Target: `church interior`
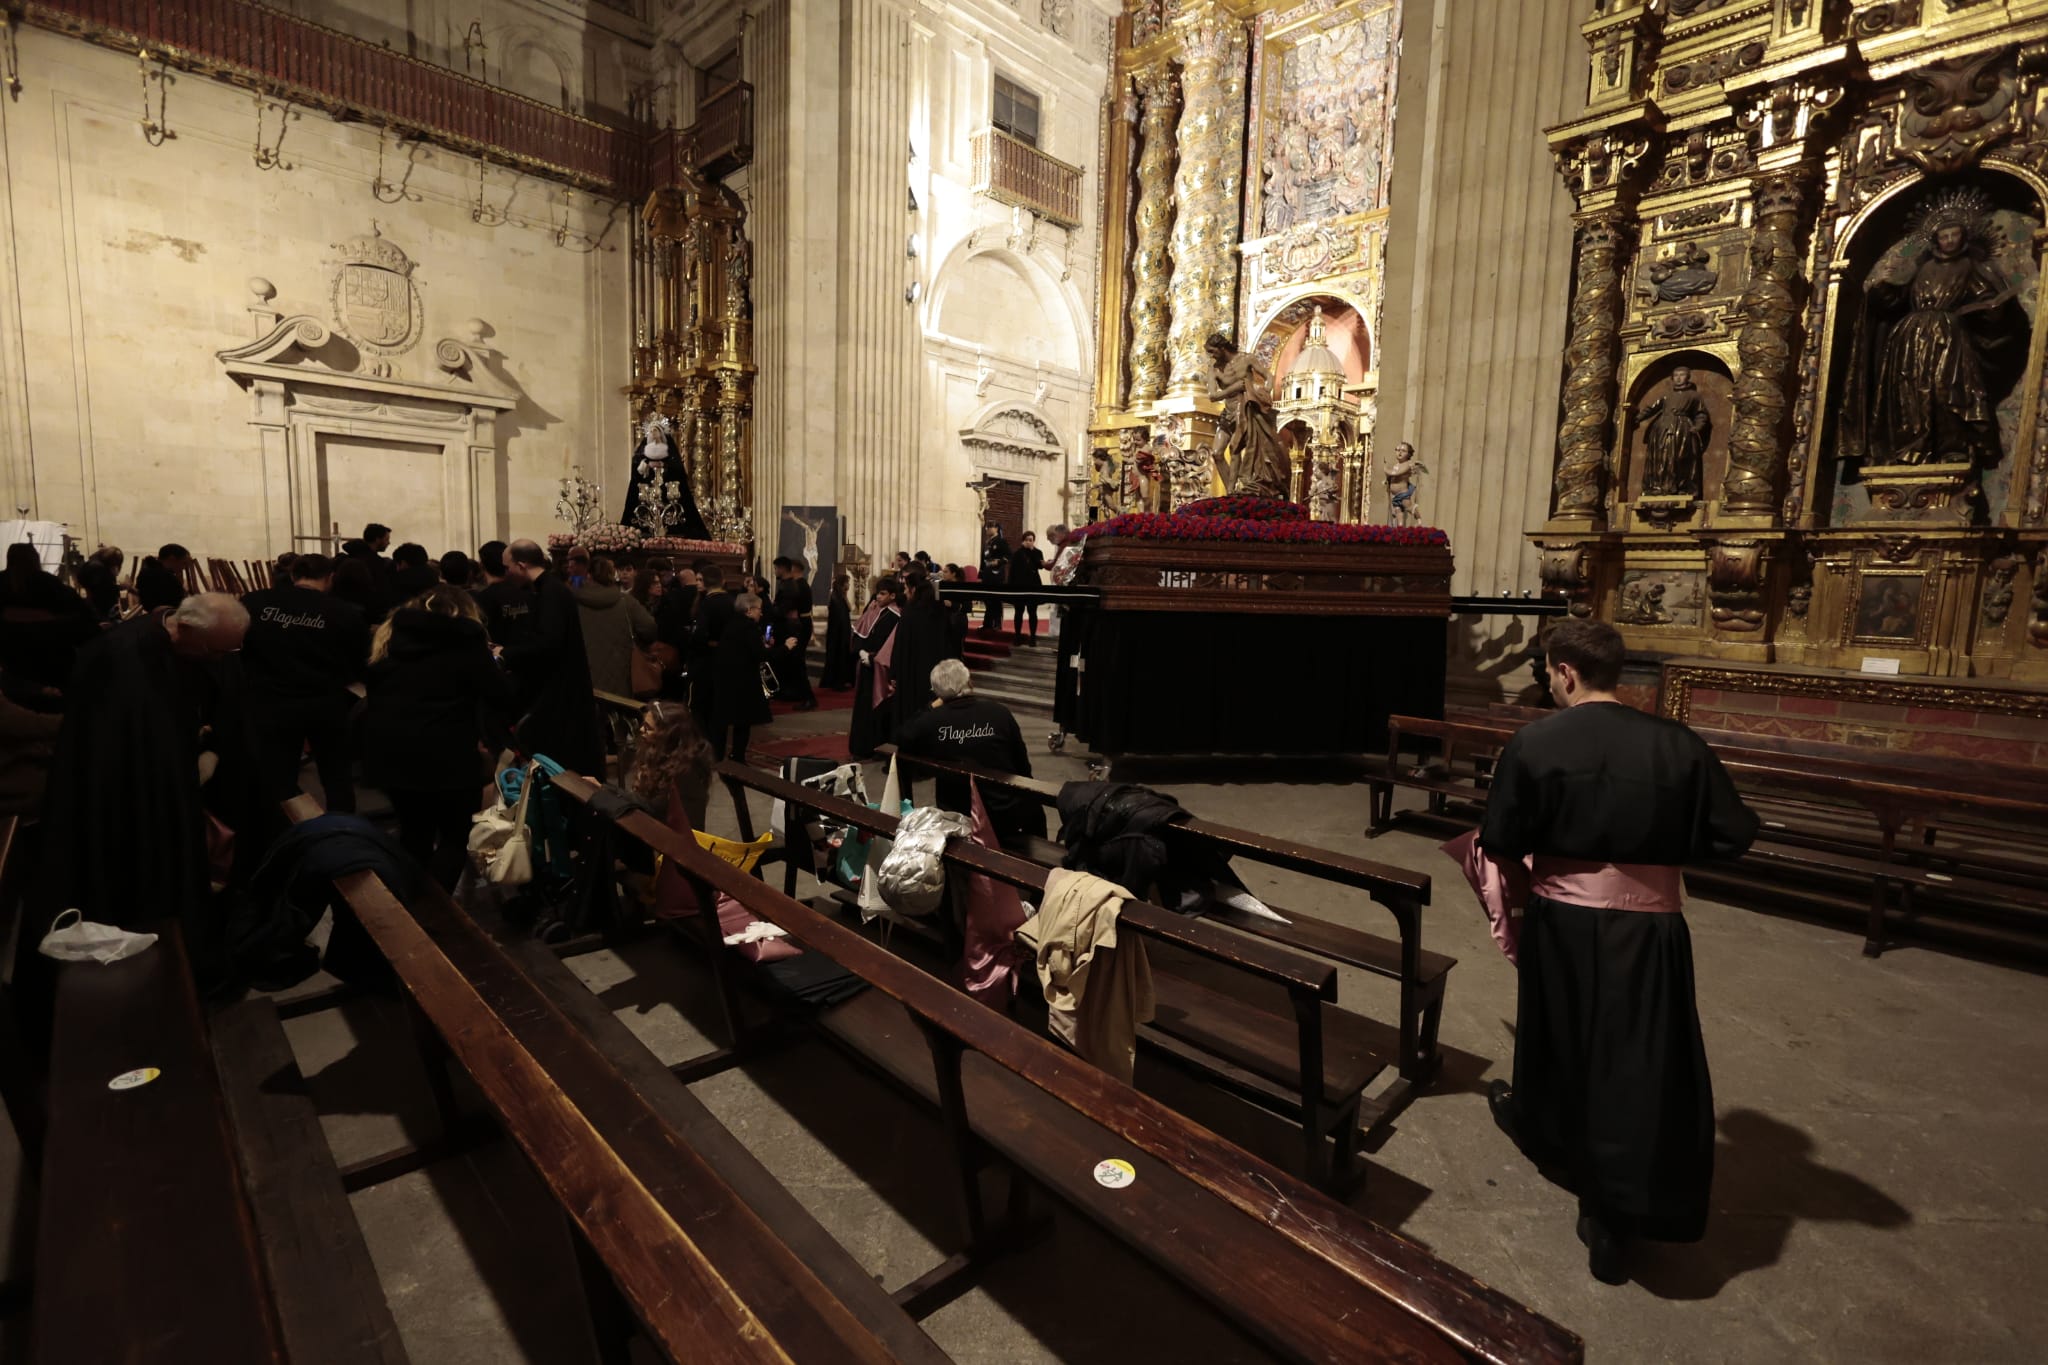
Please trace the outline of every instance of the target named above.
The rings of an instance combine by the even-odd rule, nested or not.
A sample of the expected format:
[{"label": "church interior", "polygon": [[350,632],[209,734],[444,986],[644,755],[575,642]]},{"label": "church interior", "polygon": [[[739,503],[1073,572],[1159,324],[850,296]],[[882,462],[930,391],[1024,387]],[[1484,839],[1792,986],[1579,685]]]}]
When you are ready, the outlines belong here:
[{"label": "church interior", "polygon": [[619,1365],[629,1362],[2031,1362],[2046,1358],[2048,821],[2048,0],[419,0],[0,0],[0,457],[10,501],[0,634],[0,1360]]}]

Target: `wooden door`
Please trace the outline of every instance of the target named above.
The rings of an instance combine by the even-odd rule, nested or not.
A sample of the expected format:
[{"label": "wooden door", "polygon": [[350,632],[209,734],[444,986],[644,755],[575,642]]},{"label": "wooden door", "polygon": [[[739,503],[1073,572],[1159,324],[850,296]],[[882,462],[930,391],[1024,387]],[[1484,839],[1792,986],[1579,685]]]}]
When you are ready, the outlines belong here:
[{"label": "wooden door", "polygon": [[988,490],[988,520],[1000,528],[1003,538],[1013,549],[1018,546],[1022,533],[1026,529],[1025,512],[1025,498],[1026,486],[1023,482],[998,480],[992,482]]}]

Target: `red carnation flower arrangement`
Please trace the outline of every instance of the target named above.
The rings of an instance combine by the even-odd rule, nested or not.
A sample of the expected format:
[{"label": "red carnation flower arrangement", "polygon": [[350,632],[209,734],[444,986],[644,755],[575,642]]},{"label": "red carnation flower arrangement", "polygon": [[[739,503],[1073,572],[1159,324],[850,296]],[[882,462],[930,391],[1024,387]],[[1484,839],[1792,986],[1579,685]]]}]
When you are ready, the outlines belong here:
[{"label": "red carnation flower arrangement", "polygon": [[1162,540],[1194,540],[1304,544],[1364,544],[1398,546],[1447,546],[1447,533],[1434,527],[1318,522],[1309,519],[1307,509],[1296,503],[1235,495],[1190,502],[1174,513],[1128,513],[1078,529],[1077,536],[1099,535]]}]

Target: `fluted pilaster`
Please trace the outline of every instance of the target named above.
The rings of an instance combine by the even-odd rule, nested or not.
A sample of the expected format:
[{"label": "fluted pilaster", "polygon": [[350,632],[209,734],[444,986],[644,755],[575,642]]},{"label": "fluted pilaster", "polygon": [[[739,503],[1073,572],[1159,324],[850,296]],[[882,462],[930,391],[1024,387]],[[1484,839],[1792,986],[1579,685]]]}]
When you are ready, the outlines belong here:
[{"label": "fluted pilaster", "polygon": [[1130,347],[1128,403],[1133,406],[1158,399],[1164,390],[1167,372],[1169,226],[1172,218],[1174,134],[1179,110],[1179,84],[1170,67],[1162,66],[1141,74],[1138,85],[1143,103],[1137,203],[1134,218],[1134,244],[1131,259]]}]

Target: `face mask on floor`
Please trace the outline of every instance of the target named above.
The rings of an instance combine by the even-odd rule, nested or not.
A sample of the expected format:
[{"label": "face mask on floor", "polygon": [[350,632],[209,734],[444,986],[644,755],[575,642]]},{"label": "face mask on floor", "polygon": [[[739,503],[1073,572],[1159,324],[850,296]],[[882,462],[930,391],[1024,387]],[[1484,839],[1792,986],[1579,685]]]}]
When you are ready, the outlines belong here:
[{"label": "face mask on floor", "polygon": [[44,956],[63,961],[92,961],[110,963],[134,956],[148,949],[157,942],[158,935],[151,933],[135,934],[111,926],[83,920],[81,911],[68,909],[58,915],[38,947]]}]

